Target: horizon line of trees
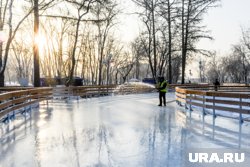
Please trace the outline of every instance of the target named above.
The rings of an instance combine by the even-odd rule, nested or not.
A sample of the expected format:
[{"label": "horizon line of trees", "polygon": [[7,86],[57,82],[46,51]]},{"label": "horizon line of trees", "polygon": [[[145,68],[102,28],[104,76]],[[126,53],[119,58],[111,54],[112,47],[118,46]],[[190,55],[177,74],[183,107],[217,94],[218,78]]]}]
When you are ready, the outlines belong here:
[{"label": "horizon line of trees", "polygon": [[211,60],[203,62],[205,78],[207,78],[208,82],[213,82],[215,79],[219,79],[221,83],[225,82],[242,83],[249,84],[250,80],[250,28],[245,28],[241,27],[241,35],[239,41],[232,45],[231,50],[227,55],[221,56],[216,55],[216,54],[212,56]]},{"label": "horizon line of trees", "polygon": [[136,40],[137,47],[140,51],[137,52],[142,56],[147,58],[148,60],[153,78],[157,78],[157,75],[166,76],[170,83],[176,83],[179,79],[183,85],[185,82],[185,73],[188,60],[197,55],[211,56],[214,52],[197,47],[197,43],[202,39],[213,39],[209,34],[209,32],[202,23],[205,14],[211,8],[218,7],[220,0],[132,0],[142,9],[136,13],[138,13],[144,25],[145,29]]},{"label": "horizon line of trees", "polygon": [[[122,11],[118,3],[114,0],[7,0],[9,1],[0,0],[0,31],[7,33],[6,39],[0,43],[0,86],[4,86],[6,79],[10,81],[26,78],[36,86],[40,85],[40,77],[55,78],[67,78],[66,86],[72,84],[73,77],[79,77],[83,78],[86,84],[114,84],[123,83],[131,78],[143,79],[144,78],[152,78],[156,79],[158,75],[166,76],[170,83],[185,82],[185,73],[188,60],[196,55],[203,55],[211,57],[215,53],[203,49],[197,48],[198,41],[203,38],[212,39],[205,27],[202,23],[204,15],[210,8],[217,7],[221,0],[132,0],[136,5],[141,6],[139,10],[135,12],[141,19],[143,28],[138,37],[128,46],[122,43],[115,35],[115,29],[119,24],[119,15]],[[248,75],[248,55],[243,56],[243,51],[247,50],[247,44],[244,48],[237,46],[234,49],[234,54],[241,55],[240,59],[245,76]],[[206,68],[206,78],[210,78],[208,68]],[[249,42],[245,34],[245,43]]]}]

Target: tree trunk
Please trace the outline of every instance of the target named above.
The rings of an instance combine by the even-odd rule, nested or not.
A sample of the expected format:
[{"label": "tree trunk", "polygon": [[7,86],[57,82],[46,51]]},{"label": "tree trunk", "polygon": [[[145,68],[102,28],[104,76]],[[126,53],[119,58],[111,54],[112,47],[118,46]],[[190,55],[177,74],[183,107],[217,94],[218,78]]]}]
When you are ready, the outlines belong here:
[{"label": "tree trunk", "polygon": [[[1,69],[3,65],[2,60],[2,59],[3,55],[2,57],[3,53],[2,48],[3,48],[3,44],[1,42],[0,45],[0,67]],[[4,87],[4,73],[0,73],[0,87]]]},{"label": "tree trunk", "polygon": [[75,36],[73,49],[72,51],[71,64],[72,62],[71,67],[69,73],[69,78],[67,82],[66,81],[66,86],[69,86],[72,82],[75,69],[76,62],[75,53],[76,51],[78,38],[79,32],[80,23],[82,16],[80,16],[77,21]]},{"label": "tree trunk", "polygon": [[103,63],[102,65],[103,60],[103,56],[101,54],[100,56],[99,67],[98,80],[98,85],[101,85],[102,81],[102,71]]},{"label": "tree trunk", "polygon": [[34,68],[33,66],[34,70],[34,87],[39,87],[40,85],[40,68],[39,64],[40,66],[39,59],[39,49],[38,45],[37,41],[38,42],[36,38],[38,37],[39,29],[39,15],[38,0],[34,0],[34,33],[35,39],[33,48],[34,56]]},{"label": "tree trunk", "polygon": [[110,74],[109,72],[110,70],[110,63],[108,61],[107,68],[107,83],[105,84],[109,85],[110,77],[109,78]]},{"label": "tree trunk", "polygon": [[136,59],[136,79],[139,79],[140,73],[140,63],[138,55],[135,56],[137,56]]},{"label": "tree trunk", "polygon": [[185,75],[184,77],[185,73],[185,69],[184,62],[185,64],[184,59],[184,0],[182,0],[182,75],[181,84],[184,84],[185,80]]},{"label": "tree trunk", "polygon": [[153,1],[152,2],[152,19],[153,33],[153,47],[154,61],[154,69],[153,67],[154,71],[153,74],[153,78],[156,78],[157,74],[157,62],[156,47],[156,40],[155,25],[155,20],[154,11],[155,9]]},{"label": "tree trunk", "polygon": [[168,62],[168,80],[170,81],[168,81],[170,85],[172,82],[172,60],[171,62],[172,56],[172,38],[171,23],[171,14],[170,1],[168,0],[168,27],[169,35],[168,33],[169,37],[168,35],[169,39],[169,43],[168,48],[169,46]]},{"label": "tree trunk", "polygon": [[189,0],[187,6],[188,4],[187,10],[186,23],[184,19],[185,18],[184,15],[185,14],[184,7],[184,0],[182,0],[182,78],[181,83],[184,84],[185,82],[185,70],[186,66],[187,52],[187,47],[189,32],[189,28],[190,7],[191,0]]},{"label": "tree trunk", "polygon": [[5,78],[4,73],[0,73],[0,87],[4,87],[5,84],[4,81]]}]

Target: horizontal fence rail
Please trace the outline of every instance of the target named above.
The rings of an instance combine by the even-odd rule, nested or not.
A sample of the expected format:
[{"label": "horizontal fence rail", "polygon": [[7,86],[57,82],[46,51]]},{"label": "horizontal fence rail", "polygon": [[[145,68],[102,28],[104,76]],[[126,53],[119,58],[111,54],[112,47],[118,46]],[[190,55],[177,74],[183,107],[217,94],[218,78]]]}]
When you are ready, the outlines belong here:
[{"label": "horizontal fence rail", "polygon": [[53,97],[56,98],[62,98],[77,97],[86,97],[84,98],[96,96],[108,95],[112,93],[116,87],[116,85],[106,85],[104,86],[83,86],[65,87],[53,87]]},{"label": "horizontal fence rail", "polygon": [[64,87],[66,86],[54,87],[35,88],[29,87],[4,87],[0,88],[0,121],[7,120],[19,113],[23,111],[27,108],[30,108],[32,104],[45,100],[56,98],[62,99],[74,97],[80,98],[80,97],[84,98],[100,96],[104,96],[112,94],[122,94],[139,93],[152,92],[156,90],[155,88],[143,85],[134,85],[128,84],[126,85],[98,85],[84,86],[80,86]]},{"label": "horizontal fence rail", "polygon": [[0,94],[0,120],[5,119],[2,121],[7,120],[11,117],[15,117],[15,113],[16,114],[22,111],[21,110],[31,106],[31,105],[39,102],[45,100],[52,98],[52,88],[34,88],[36,89],[32,89],[13,91],[7,92]]},{"label": "horizontal fence rail", "polygon": [[[86,98],[100,96],[104,96],[113,94],[115,95],[119,94],[123,95],[125,94],[144,93],[155,92],[158,90],[152,85],[137,83],[132,84],[130,83],[120,85],[99,85],[77,86],[69,86],[71,87],[60,86],[47,88],[47,87],[43,88],[23,87],[0,87],[0,120],[9,118],[20,112],[21,109],[30,108],[32,104],[34,104],[43,100],[54,99],[68,99],[72,97],[77,97],[77,99],[82,98]],[[177,84],[170,84],[168,88],[172,90],[176,87],[180,85]]]},{"label": "horizontal fence rail", "polygon": [[176,102],[180,105],[184,105],[187,110],[188,108],[191,112],[193,107],[200,107],[205,115],[205,109],[212,111],[212,113],[216,118],[216,111],[225,111],[229,112],[238,113],[239,114],[239,118],[241,122],[243,121],[242,114],[250,114],[250,87],[248,86],[220,86],[219,91],[214,91],[213,86],[198,86],[194,87],[190,86],[186,86],[182,87],[177,87],[175,88],[176,92]]},{"label": "horizontal fence rail", "polygon": [[205,126],[205,119],[207,114],[212,115],[212,138],[215,139],[215,133],[216,129],[215,127],[217,115],[218,116],[226,117],[236,119],[238,120],[238,125],[239,135],[238,140],[239,142],[238,147],[241,148],[241,142],[242,126],[245,121],[250,121],[250,87],[241,85],[224,85],[219,87],[218,91],[214,91],[214,86],[193,86],[189,86],[180,86],[175,88],[176,100],[177,104],[185,107],[186,111],[189,111],[189,118],[192,118],[192,113],[194,108],[196,108],[196,111],[200,111],[202,124],[202,129],[204,134]]},{"label": "horizontal fence rail", "polygon": [[152,87],[139,85],[131,85],[127,84],[129,85],[102,85],[84,86],[64,87],[53,87],[53,97],[56,98],[61,98],[80,97],[85,98],[99,96],[104,96],[114,94],[123,94],[140,93],[144,93],[156,91],[156,89]]}]

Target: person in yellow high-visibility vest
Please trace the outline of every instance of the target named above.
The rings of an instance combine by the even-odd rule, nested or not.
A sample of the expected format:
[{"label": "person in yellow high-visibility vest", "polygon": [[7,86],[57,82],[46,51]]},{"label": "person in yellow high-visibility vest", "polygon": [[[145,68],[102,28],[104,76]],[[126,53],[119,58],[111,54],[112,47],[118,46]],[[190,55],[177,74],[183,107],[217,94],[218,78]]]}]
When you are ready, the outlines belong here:
[{"label": "person in yellow high-visibility vest", "polygon": [[164,78],[165,77],[158,77],[158,83],[157,88],[159,92],[159,105],[157,106],[162,106],[162,101],[165,107],[166,105],[166,95],[168,83],[167,82]]}]

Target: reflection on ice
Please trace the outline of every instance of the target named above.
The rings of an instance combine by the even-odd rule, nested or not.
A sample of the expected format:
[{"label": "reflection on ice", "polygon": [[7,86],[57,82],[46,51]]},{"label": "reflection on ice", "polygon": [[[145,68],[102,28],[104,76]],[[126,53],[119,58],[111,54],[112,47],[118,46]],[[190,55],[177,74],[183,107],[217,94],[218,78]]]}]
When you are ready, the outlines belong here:
[{"label": "reflection on ice", "polygon": [[[241,134],[236,121],[231,119],[217,118],[215,126],[213,126],[212,118],[208,116],[203,124],[201,116],[197,113],[193,113],[191,118],[180,108],[173,103],[168,103],[168,107],[157,107],[158,98],[158,94],[145,94],[143,95],[135,95],[117,96],[88,99],[83,99],[78,101],[72,100],[67,103],[60,101],[55,101],[48,106],[42,105],[37,109],[33,110],[30,119],[25,120],[21,118],[9,124],[1,125],[0,140],[0,167],[102,167],[106,166],[121,167],[173,167],[184,166],[183,161],[185,150],[190,147],[217,148],[237,148],[240,142],[241,147],[249,147],[249,129],[247,123],[243,124]],[[169,93],[167,100],[172,102],[174,95]]]}]

